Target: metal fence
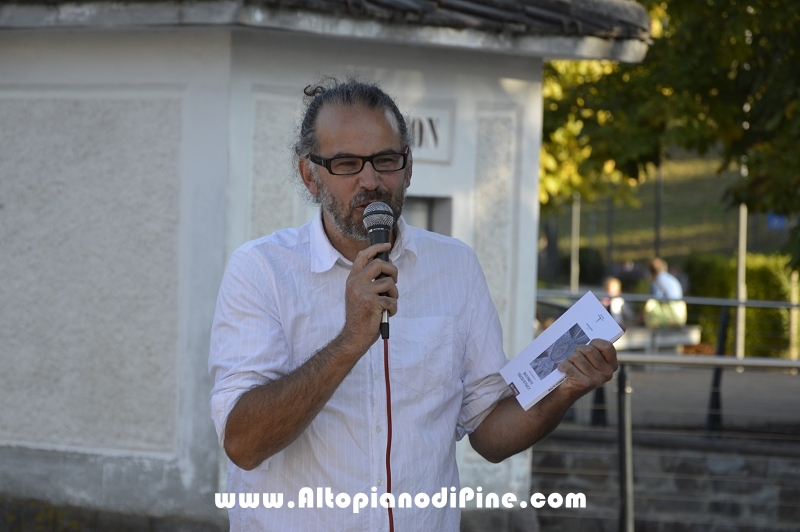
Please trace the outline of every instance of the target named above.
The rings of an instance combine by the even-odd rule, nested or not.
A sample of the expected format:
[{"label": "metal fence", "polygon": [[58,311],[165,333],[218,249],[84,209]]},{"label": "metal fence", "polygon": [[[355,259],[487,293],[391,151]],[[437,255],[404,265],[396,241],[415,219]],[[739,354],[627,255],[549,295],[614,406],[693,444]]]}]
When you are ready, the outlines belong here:
[{"label": "metal fence", "polygon": [[[687,304],[689,311],[689,324],[702,325],[704,339],[711,338],[717,353],[730,352],[740,357],[749,356],[785,356],[797,360],[800,343],[797,338],[800,334],[800,304],[782,301],[745,300],[699,297],[685,297],[681,299]],[[556,316],[582,294],[563,290],[539,289],[538,293],[540,312],[543,305],[550,308],[550,312],[545,312],[545,316]],[[641,294],[620,294],[626,303],[633,307],[635,315],[640,313],[639,307],[652,296]],[[599,299],[608,295],[600,291],[593,291]],[[717,343],[719,339],[725,340],[722,344]]]},{"label": "metal fence", "polygon": [[[740,359],[732,357],[715,357],[691,358],[660,355],[634,354],[621,353],[619,357],[620,366],[617,378],[617,402],[619,415],[618,428],[619,437],[620,491],[620,530],[627,532],[634,532],[634,505],[632,415],[631,402],[632,388],[629,384],[628,377],[629,367],[634,365],[645,366],[657,365],[671,367],[714,368],[714,375],[709,392],[706,427],[708,432],[721,432],[723,428],[723,413],[721,401],[721,376],[723,368],[732,368],[739,372],[748,369],[796,371],[800,369],[800,361],[776,359],[758,359],[754,358]],[[761,436],[770,436],[770,431],[762,429]]]},{"label": "metal fence", "polygon": [[[594,451],[579,448],[564,468],[534,467],[534,476],[551,477],[549,486],[565,489],[571,480],[576,488],[587,489],[607,504],[598,504],[592,516],[605,521],[618,520],[619,530],[631,532],[636,529],[673,530],[759,529],[789,530],[798,525],[800,507],[800,361],[785,358],[737,357],[720,354],[730,349],[732,315],[742,304],[737,300],[686,297],[689,307],[700,306],[717,309],[716,346],[704,356],[678,356],[673,345],[671,355],[646,346],[639,352],[619,351],[620,370],[609,387],[616,388],[616,401],[598,401],[598,392],[581,400],[570,423],[555,432],[560,444],[544,446],[545,452],[567,453],[569,440],[606,442],[606,453],[614,452],[616,460],[605,460]],[[565,291],[539,290],[539,298],[556,314],[581,295]],[[746,308],[782,309],[784,313],[797,312],[798,305],[785,302],[746,301]],[[762,324],[746,319],[746,334],[738,336],[769,344],[770,338],[760,334]],[[771,350],[790,357],[792,340],[781,337],[781,348]],[[612,484],[617,484],[619,492],[615,502],[607,493]],[[630,301],[645,301],[647,296],[623,294]],[[690,521],[693,526],[673,527],[678,520]],[[600,464],[605,463],[618,469],[610,474]],[[618,510],[617,516],[610,516],[612,502]],[[616,439],[616,453],[609,445]]]}]

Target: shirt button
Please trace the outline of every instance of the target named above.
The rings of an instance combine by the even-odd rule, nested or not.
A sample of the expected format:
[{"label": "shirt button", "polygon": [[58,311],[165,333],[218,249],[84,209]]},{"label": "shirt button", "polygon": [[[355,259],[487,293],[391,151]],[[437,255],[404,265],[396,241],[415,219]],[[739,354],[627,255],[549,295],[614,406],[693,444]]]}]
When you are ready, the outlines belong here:
[{"label": "shirt button", "polygon": [[384,479],[380,478],[378,480],[378,485],[381,486],[383,485],[383,480]]},{"label": "shirt button", "polygon": [[379,434],[380,433],[382,429],[380,428],[382,427],[378,426],[377,425],[376,430]]},{"label": "shirt button", "polygon": [[375,381],[379,380],[380,377],[379,376],[376,372],[373,376],[373,378]]}]

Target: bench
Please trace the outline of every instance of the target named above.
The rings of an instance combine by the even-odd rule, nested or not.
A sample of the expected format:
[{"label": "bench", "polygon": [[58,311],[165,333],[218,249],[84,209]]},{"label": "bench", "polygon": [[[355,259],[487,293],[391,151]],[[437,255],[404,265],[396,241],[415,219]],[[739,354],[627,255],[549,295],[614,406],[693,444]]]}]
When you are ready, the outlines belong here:
[{"label": "bench", "polygon": [[649,328],[629,326],[623,336],[614,344],[618,352],[631,351],[643,351],[647,353],[676,353],[681,354],[684,345],[694,345],[700,343],[702,327],[698,325],[687,325],[679,327]]}]

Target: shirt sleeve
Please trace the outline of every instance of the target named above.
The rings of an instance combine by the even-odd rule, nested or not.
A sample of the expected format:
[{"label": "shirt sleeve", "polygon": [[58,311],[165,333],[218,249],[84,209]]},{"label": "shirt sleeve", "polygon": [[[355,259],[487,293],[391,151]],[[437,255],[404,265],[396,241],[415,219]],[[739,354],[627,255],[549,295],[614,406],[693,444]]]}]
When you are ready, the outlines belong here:
[{"label": "shirt sleeve", "polygon": [[281,324],[272,278],[265,261],[240,248],[232,256],[221,283],[211,334],[209,362],[209,372],[213,382],[211,397],[211,413],[221,447],[224,441],[225,423],[230,412],[243,393],[268,381],[277,379],[289,372],[289,350]]},{"label": "shirt sleeve", "polygon": [[513,394],[498,371],[508,362],[503,350],[502,337],[502,330],[497,310],[491,298],[486,280],[476,256],[471,254],[470,266],[467,270],[471,277],[472,292],[467,302],[469,312],[466,327],[465,353],[462,374],[464,393],[461,410],[456,428],[458,440],[473,432],[501,400]]},{"label": "shirt sleeve", "polygon": [[659,299],[663,298],[663,296],[661,292],[658,288],[656,283],[655,282],[651,282],[650,291],[650,295],[657,299]]}]

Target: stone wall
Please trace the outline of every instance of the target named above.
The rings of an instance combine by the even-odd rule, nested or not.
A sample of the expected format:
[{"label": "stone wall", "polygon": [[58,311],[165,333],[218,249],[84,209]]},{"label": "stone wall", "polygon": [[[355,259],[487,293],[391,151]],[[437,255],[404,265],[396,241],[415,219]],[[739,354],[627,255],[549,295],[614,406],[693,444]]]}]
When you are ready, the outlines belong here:
[{"label": "stone wall", "polygon": [[[634,432],[634,508],[637,531],[656,532],[765,530],[770,531],[796,530],[800,517],[800,448],[792,440],[796,438],[773,435],[740,433],[709,436],[703,432]],[[583,429],[564,425],[533,449],[532,492],[552,493],[584,492],[588,501],[585,510],[540,508],[539,518],[542,529],[550,531],[618,531],[619,503],[618,462],[616,429]]]},{"label": "stone wall", "polygon": [[43,532],[105,532],[109,531],[120,532],[224,532],[229,530],[227,519],[220,515],[218,519],[198,520],[176,517],[154,517],[141,514],[128,514],[71,506],[58,506],[38,500],[8,498],[0,496],[0,532],[26,532],[30,531]]}]

